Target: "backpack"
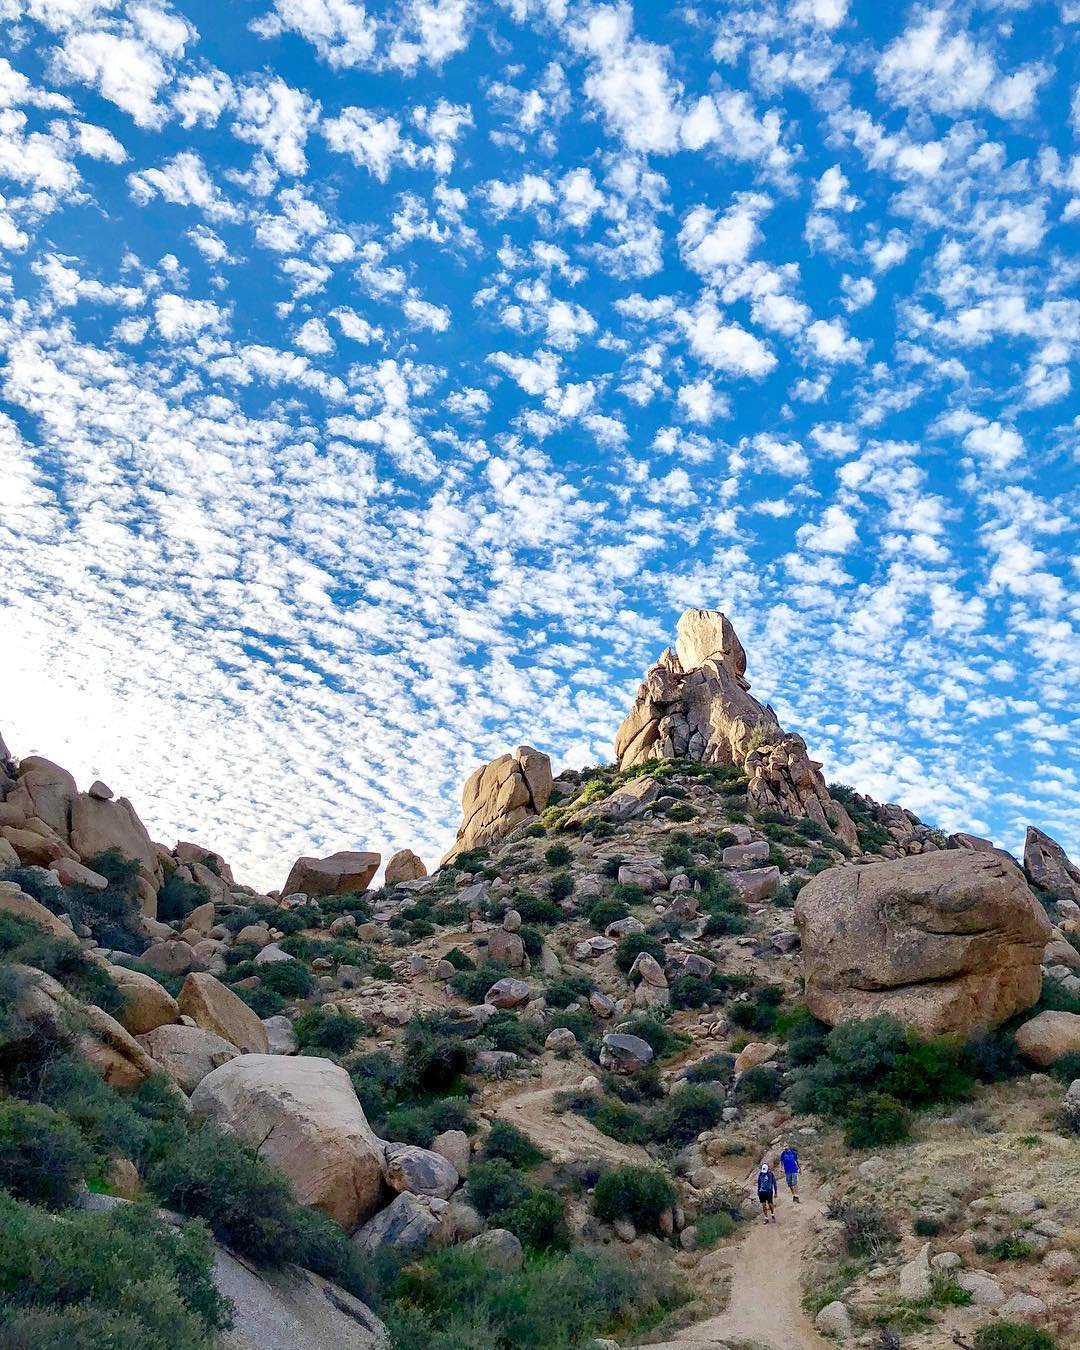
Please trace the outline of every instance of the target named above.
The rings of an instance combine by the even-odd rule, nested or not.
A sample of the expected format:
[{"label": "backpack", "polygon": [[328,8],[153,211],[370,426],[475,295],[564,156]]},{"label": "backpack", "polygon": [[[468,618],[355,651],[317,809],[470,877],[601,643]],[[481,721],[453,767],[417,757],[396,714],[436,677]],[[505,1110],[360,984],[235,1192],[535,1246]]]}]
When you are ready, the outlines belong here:
[{"label": "backpack", "polygon": [[776,1187],[775,1179],[771,1172],[758,1174],[757,1192],[760,1199],[771,1199],[775,1193]]}]

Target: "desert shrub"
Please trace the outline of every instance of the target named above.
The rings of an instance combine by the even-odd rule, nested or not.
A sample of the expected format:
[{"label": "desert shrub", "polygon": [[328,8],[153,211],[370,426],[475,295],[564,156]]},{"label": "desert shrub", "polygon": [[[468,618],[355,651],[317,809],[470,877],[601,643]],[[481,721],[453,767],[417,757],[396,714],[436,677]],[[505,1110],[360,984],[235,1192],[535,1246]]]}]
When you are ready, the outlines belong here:
[{"label": "desert shrub", "polygon": [[688,1037],[683,1033],[671,1029],[658,1017],[647,1014],[638,1014],[618,1023],[618,1030],[645,1040],[653,1050],[655,1056],[658,1060],[683,1049],[690,1043]]},{"label": "desert shrub", "polygon": [[712,1054],[686,1070],[685,1077],[689,1083],[727,1082],[733,1072],[735,1056],[721,1052]]},{"label": "desert shrub", "polygon": [[866,1141],[853,1147],[870,1147],[907,1138],[907,1109],[921,1110],[936,1103],[962,1100],[972,1089],[972,1077],[966,1068],[963,1047],[948,1040],[922,1040],[887,1016],[841,1024],[826,1036],[824,1055],[813,1065],[794,1072],[789,1096],[796,1111],[814,1111],[832,1119],[852,1122],[848,1132],[849,1142],[856,1138]]},{"label": "desert shrub", "polygon": [[561,922],[564,916],[560,908],[553,900],[520,892],[514,899],[514,904],[524,923],[538,925],[551,925]]},{"label": "desert shrub", "polygon": [[665,868],[672,869],[690,866],[693,860],[693,854],[690,848],[681,843],[671,841],[666,844],[661,853],[661,860]]},{"label": "desert shrub", "polygon": [[404,1082],[416,1092],[444,1093],[455,1084],[457,1079],[472,1067],[475,1051],[469,1043],[459,1038],[440,1034],[423,1018],[415,1018],[407,1025],[402,1060],[402,1077]]},{"label": "desert shrub", "polygon": [[514,1233],[526,1248],[533,1251],[568,1250],[571,1244],[570,1233],[566,1222],[565,1203],[559,1196],[549,1191],[533,1187],[526,1196],[508,1209],[497,1213],[492,1218],[501,1226]]},{"label": "desert shrub", "polygon": [[804,1007],[793,1011],[787,1026],[787,1062],[790,1068],[802,1068],[815,1063],[824,1053],[829,1029],[826,1024],[818,1021]]},{"label": "desert shrub", "polygon": [[1056,1341],[1048,1332],[1022,1323],[998,1322],[980,1328],[975,1334],[975,1350],[1056,1350]]},{"label": "desert shrub", "polygon": [[450,1097],[422,1105],[403,1105],[390,1110],[386,1116],[380,1132],[395,1142],[412,1144],[428,1148],[437,1135],[449,1130],[460,1130],[471,1134],[477,1127],[464,1099]]},{"label": "desert shrub", "polygon": [[624,972],[628,973],[640,953],[645,952],[652,956],[663,967],[666,957],[664,946],[657,938],[646,933],[627,934],[619,940],[615,953],[615,962],[618,968]]},{"label": "desert shrub", "polygon": [[79,1132],[67,1118],[47,1106],[27,1104],[16,1100],[0,1102],[0,1187],[18,1199],[52,1208],[58,1208],[69,1204],[75,1199],[92,1154]]},{"label": "desert shrub", "polygon": [[732,1235],[738,1228],[737,1220],[729,1214],[721,1213],[701,1215],[695,1222],[698,1248],[708,1249],[724,1238]]},{"label": "desert shrub", "polygon": [[474,1163],[470,1169],[466,1184],[466,1191],[470,1202],[480,1214],[486,1217],[508,1210],[528,1196],[529,1188],[511,1163],[502,1158]]},{"label": "desert shrub", "polygon": [[827,1214],[830,1219],[837,1220],[843,1225],[846,1245],[850,1255],[878,1259],[896,1242],[896,1233],[891,1221],[882,1209],[874,1202],[858,1202],[840,1198],[831,1201]]},{"label": "desert shrub", "polygon": [[185,1214],[203,1219],[221,1242],[260,1263],[276,1265],[293,1258],[297,1237],[296,1206],[285,1178],[237,1140],[205,1126],[174,1137],[169,1147],[148,1171],[147,1181],[152,1191],[165,1204]]},{"label": "desert shrub", "polygon": [[721,1119],[724,1106],[723,1098],[716,1090],[704,1085],[691,1085],[671,1094],[654,1111],[652,1117],[655,1135],[666,1144],[688,1144],[704,1131],[711,1128]]},{"label": "desert shrub", "polygon": [[280,993],[271,988],[261,985],[253,989],[235,988],[234,991],[261,1019],[279,1014],[286,1008],[286,1002]]},{"label": "desert shrub", "polygon": [[1026,1260],[1032,1258],[1037,1252],[1037,1247],[1018,1236],[1012,1235],[1001,1238],[990,1247],[989,1254],[995,1261],[1018,1260]]},{"label": "desert shrub", "polygon": [[920,1214],[915,1217],[913,1224],[913,1230],[916,1235],[930,1238],[938,1236],[945,1229],[945,1223],[939,1216],[928,1214]]},{"label": "desert shrub", "polygon": [[1033,1012],[1040,1012],[1046,1010],[1067,1012],[1080,1015],[1080,995],[1070,993],[1065,987],[1062,981],[1047,976],[1043,979],[1040,999]]},{"label": "desert shrub", "polygon": [[749,1069],[742,1074],[739,1082],[737,1095],[741,1101],[749,1103],[770,1103],[778,1101],[783,1091],[783,1081],[778,1071],[763,1065]]},{"label": "desert shrub", "polygon": [[644,889],[637,883],[617,883],[611,888],[611,898],[617,901],[621,901],[629,906],[642,904],[646,899]]},{"label": "desert shrub", "polygon": [[872,1148],[888,1146],[905,1141],[910,1135],[910,1112],[899,1100],[887,1093],[859,1094],[846,1114],[845,1123],[845,1140],[850,1148]]},{"label": "desert shrub", "polygon": [[544,996],[548,1006],[558,1008],[566,1008],[570,1003],[586,999],[595,986],[593,981],[587,976],[566,976],[552,981],[545,987]]},{"label": "desert shrub", "polygon": [[165,881],[157,892],[157,917],[159,921],[169,923],[184,919],[195,909],[209,900],[210,894],[206,888],[198,883],[188,881],[175,871]]},{"label": "desert shrub", "polygon": [[449,980],[450,988],[473,1004],[481,1003],[487,991],[494,983],[510,974],[509,970],[499,963],[486,959],[480,966],[471,970],[461,969]]},{"label": "desert shrub", "polygon": [[700,1007],[719,1000],[721,996],[711,982],[694,975],[682,975],[673,980],[669,986],[671,1007],[682,1009]]},{"label": "desert shrub", "polygon": [[772,1031],[776,1025],[778,1010],[783,994],[782,988],[775,985],[765,985],[756,989],[748,1000],[733,1004],[728,1010],[728,1016],[734,1024],[745,1029],[766,1033]]},{"label": "desert shrub", "polygon": [[591,926],[599,932],[603,932],[609,925],[629,916],[629,909],[625,901],[608,897],[598,897],[591,902],[586,910],[586,917]]},{"label": "desert shrub", "polygon": [[601,874],[606,877],[613,880],[617,878],[618,873],[625,860],[624,856],[619,854],[613,854],[604,860],[601,866]]},{"label": "desert shrub", "polygon": [[539,958],[543,947],[543,935],[540,929],[530,924],[523,924],[517,932],[522,941],[526,954],[534,958]]},{"label": "desert shrub", "polygon": [[218,1331],[229,1326],[228,1303],[217,1294],[212,1277],[213,1248],[205,1229],[190,1223],[177,1232],[144,1206],[123,1206],[106,1214],[71,1212],[58,1219],[37,1208],[0,1196],[0,1342],[14,1350],[48,1350],[62,1343],[91,1350],[212,1350]]},{"label": "desert shrub", "polygon": [[394,1307],[388,1314],[396,1350],[586,1350],[598,1336],[647,1315],[653,1318],[682,1299],[682,1291],[665,1271],[632,1266],[621,1253],[602,1251],[552,1255],[539,1262],[530,1262],[521,1272],[507,1273],[492,1268],[484,1259],[461,1248],[453,1248],[406,1267],[392,1288]]},{"label": "desert shrub", "polygon": [[667,819],[677,822],[687,822],[696,818],[697,812],[689,803],[679,801],[668,808],[665,813]]},{"label": "desert shrub", "polygon": [[522,1056],[538,1051],[543,1044],[543,1034],[539,1028],[522,1020],[513,1011],[501,1010],[489,1018],[484,1030],[484,1036],[491,1041],[495,1049],[509,1051]]},{"label": "desert shrub", "polygon": [[443,958],[458,971],[471,971],[476,969],[476,965],[472,958],[455,946],[445,952]]},{"label": "desert shrub", "polygon": [[51,935],[30,921],[7,913],[0,913],[0,960],[31,966],[50,975],[79,1000],[97,1005],[110,1014],[116,1014],[123,1008],[123,997],[104,966],[90,958],[76,941]]},{"label": "desert shrub", "polygon": [[[402,1083],[402,1068],[398,1061],[384,1050],[378,1050],[362,1056],[352,1062],[350,1068],[350,1076],[354,1089],[368,1119],[372,1122],[383,1121],[396,1103]],[[394,1134],[394,1139],[403,1142],[414,1142]]]},{"label": "desert shrub", "polygon": [[547,882],[546,889],[548,898],[554,902],[567,898],[573,893],[574,884],[572,875],[564,870],[552,875]]},{"label": "desert shrub", "polygon": [[645,1144],[653,1140],[652,1118],[643,1111],[626,1105],[620,1101],[612,1101],[591,1093],[571,1093],[566,1094],[559,1099],[559,1108],[572,1110],[582,1115],[603,1133],[621,1142]]},{"label": "desert shrub", "polygon": [[300,1047],[304,1050],[315,1049],[327,1050],[337,1054],[344,1054],[353,1048],[359,1038],[372,1033],[372,1026],[362,1019],[346,1011],[318,1007],[306,1010],[293,1024]]},{"label": "desert shrub", "polygon": [[485,1161],[501,1160],[520,1170],[527,1170],[545,1159],[547,1155],[533,1143],[530,1137],[510,1122],[495,1119],[484,1142],[483,1155]]},{"label": "desert shrub", "polygon": [[274,962],[258,967],[258,973],[263,985],[286,999],[298,999],[307,997],[315,989],[315,980],[310,970],[301,962],[296,960]]},{"label": "desert shrub", "polygon": [[666,1174],[657,1168],[623,1165],[606,1172],[598,1179],[594,1192],[594,1209],[599,1218],[609,1221],[626,1219],[642,1230],[657,1230],[661,1214],[672,1206],[676,1198],[675,1188]]},{"label": "desert shrub", "polygon": [[563,843],[554,843],[545,852],[544,857],[547,864],[554,869],[560,869],[569,865],[573,859],[573,853],[569,846]]},{"label": "desert shrub", "polygon": [[1061,1082],[1068,1085],[1080,1077],[1080,1052],[1072,1052],[1061,1057],[1050,1069],[1051,1074]]}]

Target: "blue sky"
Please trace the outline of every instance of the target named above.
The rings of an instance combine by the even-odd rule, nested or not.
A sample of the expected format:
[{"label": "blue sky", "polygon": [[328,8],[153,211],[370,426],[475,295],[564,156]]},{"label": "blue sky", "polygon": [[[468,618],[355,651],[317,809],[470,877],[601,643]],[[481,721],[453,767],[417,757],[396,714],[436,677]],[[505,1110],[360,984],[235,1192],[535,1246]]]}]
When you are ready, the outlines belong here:
[{"label": "blue sky", "polygon": [[603,761],[638,682],[688,605],[725,608],[747,647],[753,684],[839,780],[1016,848],[1030,819],[1079,852],[1076,351],[1080,344],[1078,0],[897,6],[830,0],[690,6],[574,4],[567,0],[255,0],[234,6],[110,0],[0,0],[0,546],[3,550],[3,730],[17,753],[42,752],[131,796],[157,838],[194,837],[221,850],[258,885],[278,885],[297,852],[411,845],[432,861],[453,834],[460,783],[478,762],[526,740],[568,766]]}]

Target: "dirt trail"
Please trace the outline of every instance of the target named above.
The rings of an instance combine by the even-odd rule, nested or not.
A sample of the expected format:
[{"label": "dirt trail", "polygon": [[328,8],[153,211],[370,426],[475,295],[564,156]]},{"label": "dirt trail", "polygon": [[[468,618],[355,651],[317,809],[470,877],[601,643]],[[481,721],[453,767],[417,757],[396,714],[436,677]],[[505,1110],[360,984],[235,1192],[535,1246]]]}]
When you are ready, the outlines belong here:
[{"label": "dirt trail", "polygon": [[802,1307],[801,1263],[815,1221],[823,1211],[812,1180],[804,1174],[801,1204],[793,1204],[782,1182],[777,1209],[778,1223],[765,1225],[760,1218],[754,1220],[732,1266],[732,1285],[727,1307],[723,1313],[680,1331],[674,1340],[645,1350],[715,1350],[724,1346],[752,1347],[756,1350],[826,1350],[830,1344],[817,1334]]}]

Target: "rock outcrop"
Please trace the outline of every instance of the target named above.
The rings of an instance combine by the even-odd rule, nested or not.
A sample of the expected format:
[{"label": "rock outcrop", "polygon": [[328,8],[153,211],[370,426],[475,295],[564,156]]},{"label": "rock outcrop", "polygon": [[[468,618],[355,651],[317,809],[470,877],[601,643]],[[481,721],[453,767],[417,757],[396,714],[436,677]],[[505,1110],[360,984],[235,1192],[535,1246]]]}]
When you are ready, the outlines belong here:
[{"label": "rock outcrop", "polygon": [[547,755],[528,746],[519,746],[513,754],[505,754],[474,771],[465,783],[462,794],[462,820],[454,844],[441,861],[440,866],[463,852],[492,844],[544,810],[550,797],[553,783],[550,760]]},{"label": "rock outcrop", "polygon": [[855,827],[843,806],[831,798],[816,761],[811,760],[802,737],[783,731],[773,709],[750,696],[744,649],[727,617],[718,611],[687,610],[678,622],[675,649],[668,649],[646,675],[631,710],[616,735],[615,757],[623,769],[655,759],[686,759],[697,762],[735,765],[747,773],[749,801],[758,809],[775,809],[797,818],[808,817],[853,847],[859,846]]},{"label": "rock outcrop", "polygon": [[218,1068],[201,1082],[190,1098],[193,1109],[252,1146],[286,1175],[298,1201],[319,1208],[349,1231],[377,1208],[383,1186],[384,1147],[370,1128],[346,1071],[328,1060],[304,1056],[244,1055]]},{"label": "rock outcrop", "polygon": [[1033,826],[1028,825],[1026,834],[1024,853],[1024,869],[1032,884],[1045,892],[1080,902],[1080,868],[1074,865],[1060,845],[1047,834]]},{"label": "rock outcrop", "polygon": [[806,1004],[815,1016],[830,1024],[886,1013],[927,1035],[994,1027],[1037,1001],[1041,987],[1041,955],[1052,930],[1042,908],[1031,893],[1018,867],[992,853],[957,850],[860,866],[834,867],[813,878],[800,892],[794,914],[801,938]]},{"label": "rock outcrop", "polygon": [[418,880],[428,875],[425,863],[411,850],[406,848],[397,851],[391,856],[386,865],[384,881],[386,886],[392,886],[402,882]]},{"label": "rock outcrop", "polygon": [[190,973],[187,977],[179,995],[178,1006],[180,1012],[190,1017],[198,1027],[215,1033],[244,1053],[266,1055],[269,1051],[267,1030],[258,1015],[230,989],[209,973]]},{"label": "rock outcrop", "polygon": [[1050,1066],[1066,1056],[1080,1054],[1080,1015],[1064,1011],[1046,1010],[1022,1025],[1016,1033],[1016,1044],[1025,1056],[1041,1066]]},{"label": "rock outcrop", "polygon": [[312,897],[327,897],[365,890],[376,873],[381,862],[381,854],[374,852],[340,851],[324,858],[306,857],[298,858],[291,868],[281,893],[284,897],[299,892]]}]

